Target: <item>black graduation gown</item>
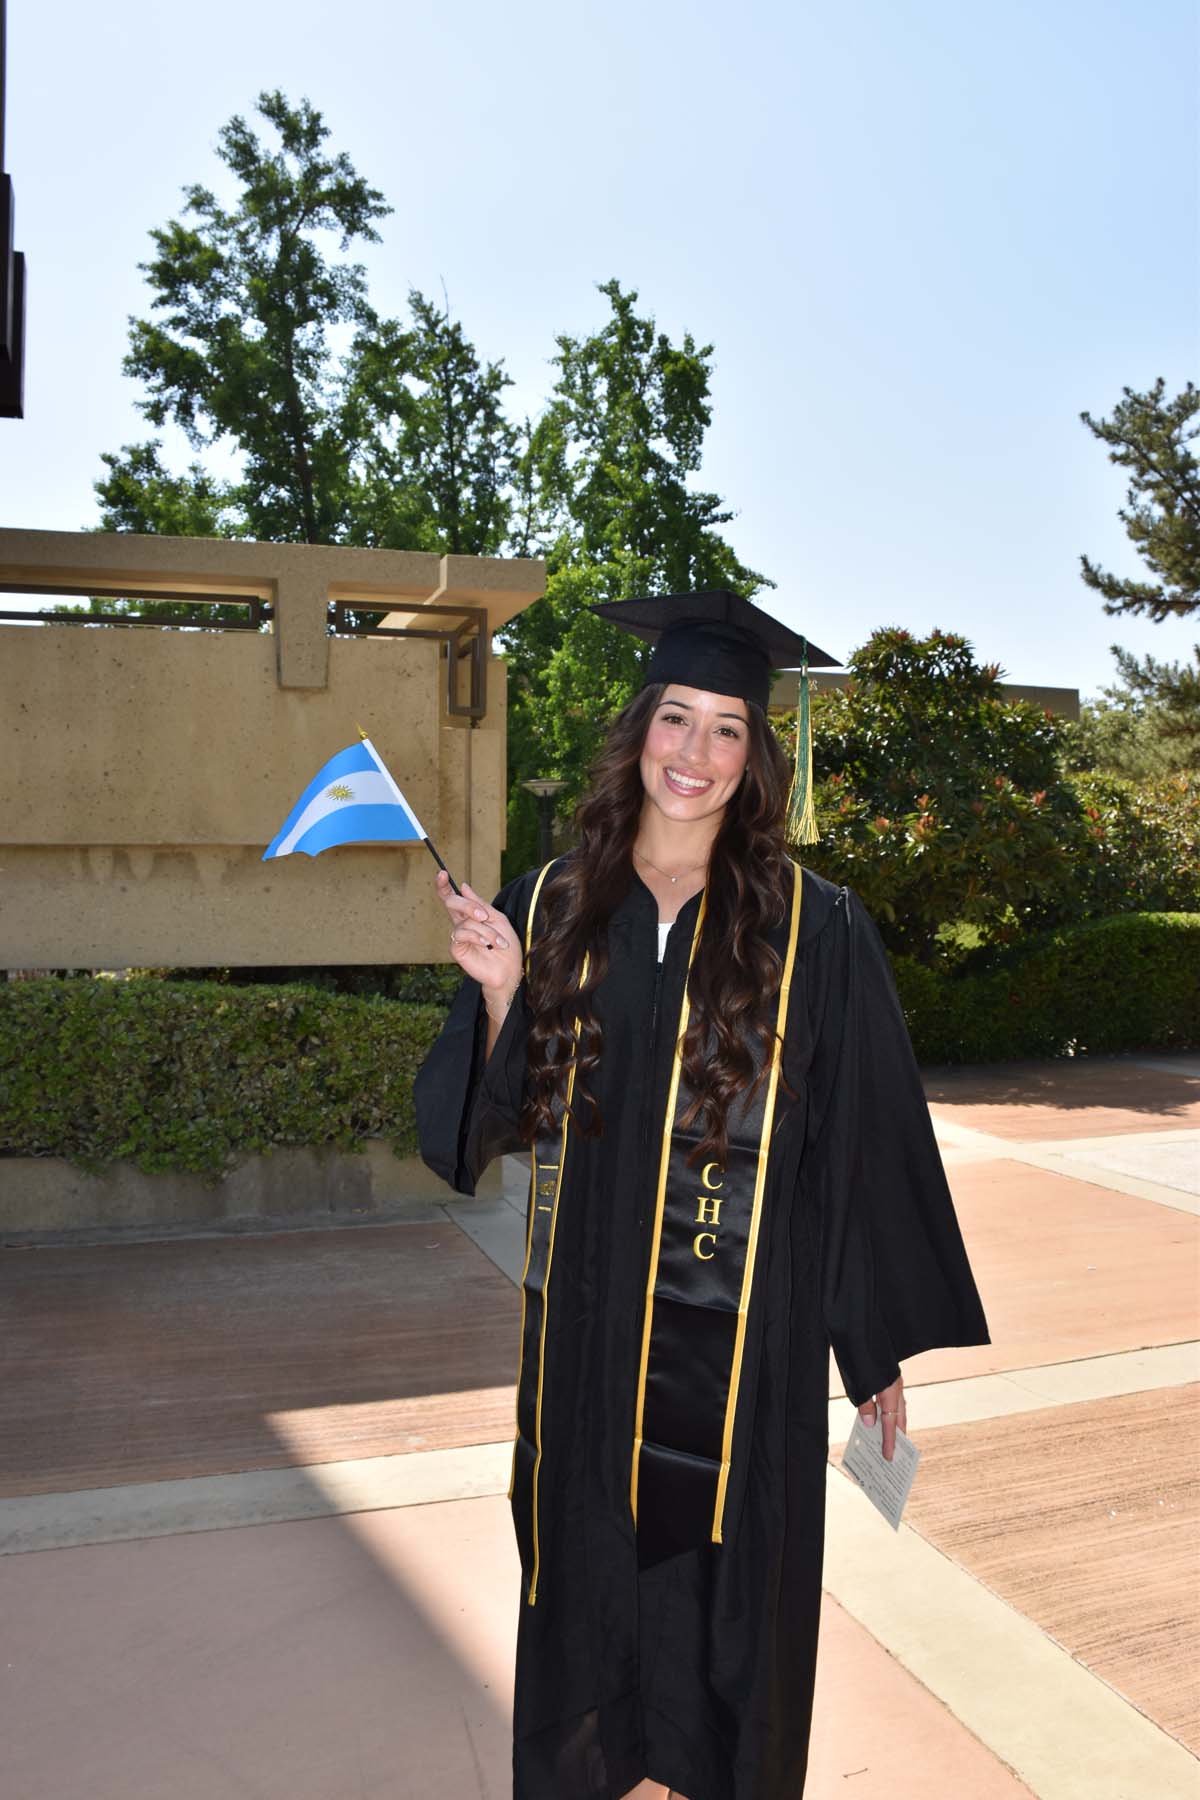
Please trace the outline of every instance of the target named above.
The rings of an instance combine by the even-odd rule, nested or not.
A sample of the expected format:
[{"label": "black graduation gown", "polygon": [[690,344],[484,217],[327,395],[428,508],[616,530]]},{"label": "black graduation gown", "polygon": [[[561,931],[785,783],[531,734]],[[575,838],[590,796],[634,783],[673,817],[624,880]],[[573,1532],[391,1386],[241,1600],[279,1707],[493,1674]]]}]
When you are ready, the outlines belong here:
[{"label": "black graduation gown", "polygon": [[[824,1520],[829,1344],[852,1402],[860,1403],[896,1379],[901,1360],[927,1348],[991,1341],[962,1241],[885,950],[858,896],[806,870],[782,1068],[794,1097],[779,1089],[740,1386],[723,1539],[640,1568],[630,1492],[636,1388],[662,1126],[698,894],[683,905],[659,968],[656,898],[635,873],[610,923],[610,969],[595,998],[604,1035],[601,1065],[591,1081],[605,1121],[601,1138],[571,1137],[559,1201],[552,1277],[547,1284],[542,1388],[538,1590],[528,1604],[532,1521],[528,1483],[516,1484],[511,1503],[523,1570],[514,1701],[514,1800],[616,1800],[647,1776],[694,1800],[799,1800],[804,1785],[818,1634]],[[529,1016],[522,987],[485,1064],[486,1021],[477,983],[466,977],[414,1087],[422,1155],[458,1192],[469,1194],[490,1159],[517,1149]],[[494,902],[523,936],[536,870],[506,885]]]}]

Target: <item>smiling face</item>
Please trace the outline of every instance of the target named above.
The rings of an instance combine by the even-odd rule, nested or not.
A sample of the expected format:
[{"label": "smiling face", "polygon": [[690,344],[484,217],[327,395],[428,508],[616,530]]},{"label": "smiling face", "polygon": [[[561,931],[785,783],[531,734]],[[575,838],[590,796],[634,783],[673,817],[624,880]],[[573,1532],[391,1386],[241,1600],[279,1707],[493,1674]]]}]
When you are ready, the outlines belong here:
[{"label": "smiling face", "polygon": [[667,684],[649,723],[640,758],[640,770],[646,798],[669,820],[692,824],[723,809],[739,785],[749,754],[748,704],[741,698],[715,694],[673,682]]}]

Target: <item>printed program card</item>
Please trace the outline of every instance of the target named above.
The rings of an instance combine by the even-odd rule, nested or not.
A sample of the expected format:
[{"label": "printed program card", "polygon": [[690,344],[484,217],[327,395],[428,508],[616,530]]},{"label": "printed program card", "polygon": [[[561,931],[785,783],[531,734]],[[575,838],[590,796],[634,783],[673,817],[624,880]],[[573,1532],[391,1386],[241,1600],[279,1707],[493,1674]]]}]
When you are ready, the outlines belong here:
[{"label": "printed program card", "polygon": [[877,1411],[875,1427],[867,1427],[856,1409],[853,1428],[843,1454],[842,1466],[896,1531],[912,1484],[920,1454],[915,1444],[900,1429],[896,1431],[894,1457],[889,1463],[883,1456],[882,1420]]}]

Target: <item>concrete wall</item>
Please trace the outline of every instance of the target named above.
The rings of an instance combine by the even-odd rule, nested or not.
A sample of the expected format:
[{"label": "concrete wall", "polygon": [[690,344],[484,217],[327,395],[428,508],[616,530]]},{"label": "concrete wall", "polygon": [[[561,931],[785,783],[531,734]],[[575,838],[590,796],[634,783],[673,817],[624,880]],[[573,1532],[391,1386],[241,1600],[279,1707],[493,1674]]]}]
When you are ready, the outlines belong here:
[{"label": "concrete wall", "polygon": [[[68,1240],[78,1242],[235,1230],[254,1231],[440,1216],[447,1200],[466,1205],[415,1156],[398,1157],[386,1141],[370,1139],[359,1154],[304,1146],[280,1146],[270,1154],[246,1157],[219,1180],[210,1182],[191,1174],[144,1174],[128,1163],[115,1163],[100,1173],[84,1172],[65,1159],[12,1157],[0,1160],[0,1247]],[[502,1164],[497,1161],[483,1175],[476,1191],[481,1207],[502,1194]]]},{"label": "concrete wall", "polygon": [[[270,633],[0,623],[0,967],[95,967],[412,962],[445,958],[444,912],[433,898],[434,861],[422,846],[352,847],[263,864],[260,854],[323,761],[367,731],[455,875],[490,893],[498,886],[506,808],[504,662],[489,657],[486,714],[472,721],[448,711],[445,645],[403,634],[405,622],[442,629],[455,621],[423,610],[439,601],[480,608],[487,635],[538,596],[545,582],[541,563],[204,540],[0,531],[0,582],[10,591],[87,594],[102,586],[144,594],[257,595],[276,609]],[[334,637],[326,624],[330,599],[412,599],[387,637]]]}]

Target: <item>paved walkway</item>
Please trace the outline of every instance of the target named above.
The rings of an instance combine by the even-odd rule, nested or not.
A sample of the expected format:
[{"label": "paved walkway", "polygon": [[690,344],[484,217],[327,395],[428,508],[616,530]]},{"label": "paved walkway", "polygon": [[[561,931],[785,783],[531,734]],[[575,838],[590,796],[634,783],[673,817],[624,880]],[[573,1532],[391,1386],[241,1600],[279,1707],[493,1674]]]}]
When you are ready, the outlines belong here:
[{"label": "paved walkway", "polygon": [[[511,1792],[508,1727],[519,1576],[506,1501],[525,1183],[511,1160],[488,1197],[426,1209],[409,1224],[262,1237],[10,1252],[0,1277],[6,1369],[0,1392],[0,1676],[0,1788],[5,1800],[500,1800]],[[1200,1166],[1200,1060],[1178,1057],[1069,1062],[930,1075],[926,1089],[995,1342],[907,1363],[909,1426],[923,1459],[900,1533],[885,1526],[836,1466],[853,1416],[831,1365],[826,1592],[808,1800],[1002,1800],[1197,1800],[1200,1704],[1193,1668],[1200,1595],[1196,1524]]]}]

